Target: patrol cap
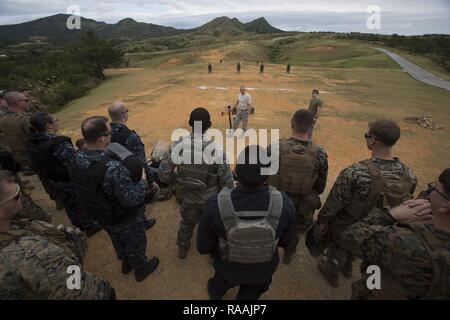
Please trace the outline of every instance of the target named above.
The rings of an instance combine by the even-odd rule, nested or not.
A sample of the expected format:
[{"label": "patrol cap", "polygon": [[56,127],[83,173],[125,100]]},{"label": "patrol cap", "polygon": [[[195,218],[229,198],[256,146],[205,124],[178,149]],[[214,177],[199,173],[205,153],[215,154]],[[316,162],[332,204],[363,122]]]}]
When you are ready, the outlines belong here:
[{"label": "patrol cap", "polygon": [[267,175],[261,175],[261,169],[269,166],[269,164],[262,164],[260,155],[265,154],[266,150],[261,147],[257,145],[250,145],[243,150],[238,157],[235,172],[237,176],[238,181],[244,185],[250,187],[257,187],[264,183],[268,179]]},{"label": "patrol cap", "polygon": [[211,122],[210,113],[204,108],[200,107],[193,110],[190,115],[189,121],[189,125],[194,128],[194,121],[198,121],[202,122],[202,130],[205,131],[211,126]]}]

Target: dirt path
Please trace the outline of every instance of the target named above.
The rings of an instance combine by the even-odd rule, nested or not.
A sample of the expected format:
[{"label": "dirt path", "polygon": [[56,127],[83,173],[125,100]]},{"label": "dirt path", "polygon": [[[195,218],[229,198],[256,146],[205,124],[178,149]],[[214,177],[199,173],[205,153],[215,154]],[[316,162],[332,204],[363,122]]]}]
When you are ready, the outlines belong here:
[{"label": "dirt path", "polygon": [[417,80],[430,85],[448,90],[450,90],[450,82],[441,79],[413,63],[394,53],[393,53],[388,50],[380,48],[373,48],[384,53],[394,60],[397,63],[407,72],[414,78]]}]

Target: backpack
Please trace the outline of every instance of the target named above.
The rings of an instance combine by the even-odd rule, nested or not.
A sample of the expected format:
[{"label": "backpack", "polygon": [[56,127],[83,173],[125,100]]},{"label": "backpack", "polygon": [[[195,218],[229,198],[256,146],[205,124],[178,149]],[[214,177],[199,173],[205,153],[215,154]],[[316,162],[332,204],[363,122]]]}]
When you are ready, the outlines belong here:
[{"label": "backpack", "polygon": [[[431,230],[424,225],[422,221],[414,223],[397,223],[398,226],[408,228],[418,236],[429,256],[432,264],[432,281],[425,295],[418,298],[424,300],[446,300],[450,299],[450,249],[449,243],[437,238]],[[408,294],[399,281],[388,273],[383,273],[383,282],[381,290],[369,290],[365,284],[367,276],[352,284],[352,299],[358,299],[394,300],[404,300],[408,299]]]},{"label": "backpack", "polygon": [[372,179],[368,195],[365,199],[361,199],[356,195],[354,195],[350,202],[338,215],[339,225],[348,226],[366,217],[373,208],[376,207],[381,209],[387,206],[394,207],[399,205],[405,201],[412,198],[410,191],[412,188],[412,178],[407,167],[402,164],[403,168],[403,175],[401,180],[397,181],[384,178],[372,160],[368,159],[361,162],[368,167]]},{"label": "backpack", "polygon": [[68,256],[75,256],[82,264],[87,250],[86,235],[78,229],[59,227],[55,227],[54,225],[41,221],[25,219],[20,219],[22,220],[14,221],[14,225],[18,226],[19,228],[0,233],[0,251],[11,243],[18,240],[24,236],[31,235],[36,235],[41,236],[59,247],[61,247]]},{"label": "backpack", "polygon": [[433,271],[432,282],[426,294],[421,299],[429,300],[430,299],[442,299],[446,300],[450,299],[450,247],[449,243],[442,240],[435,236],[433,232],[422,224],[417,223],[413,224],[405,224],[418,235],[424,246],[432,261]]},{"label": "backpack", "polygon": [[270,198],[268,211],[242,211],[236,212],[231,199],[231,189],[224,187],[218,195],[218,202],[221,219],[225,229],[226,239],[219,238],[219,251],[225,261],[247,264],[260,263],[268,262],[272,260],[277,249],[279,239],[275,238],[283,206],[283,199],[281,193],[274,188],[270,186],[269,191]]}]

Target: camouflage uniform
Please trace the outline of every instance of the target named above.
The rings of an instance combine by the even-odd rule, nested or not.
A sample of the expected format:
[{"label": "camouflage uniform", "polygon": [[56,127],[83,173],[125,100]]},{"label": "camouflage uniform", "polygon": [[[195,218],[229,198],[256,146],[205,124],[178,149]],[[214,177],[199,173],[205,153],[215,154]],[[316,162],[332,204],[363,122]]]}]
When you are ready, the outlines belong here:
[{"label": "camouflage uniform", "polygon": [[7,165],[6,164],[0,165],[0,178],[7,178],[11,179],[20,186],[21,190],[21,200],[23,208],[14,218],[17,219],[28,218],[34,220],[42,220],[47,222],[51,222],[51,216],[46,214],[42,208],[38,205],[34,203],[33,199],[31,197],[29,188],[25,186],[17,172],[20,166],[17,162],[13,159],[8,147],[0,143],[0,152],[3,158],[7,159],[9,163],[7,167],[2,167]]},{"label": "camouflage uniform", "polygon": [[[119,161],[112,160],[107,163],[107,170],[102,185],[103,190],[108,197],[118,201],[122,207],[131,208],[137,208],[137,213],[129,216],[126,220],[114,225],[105,225],[104,228],[109,235],[113,244],[118,259],[122,261],[128,261],[134,270],[141,267],[147,262],[146,251],[147,241],[146,237],[144,220],[145,208],[145,194],[148,187],[147,181],[143,180],[135,182],[131,179],[129,170]],[[96,159],[99,160],[104,156],[103,152],[98,150],[80,150],[75,156],[74,164],[79,167],[87,170],[91,162]]]},{"label": "camouflage uniform", "polygon": [[[215,163],[209,165],[205,164],[197,165],[182,164],[177,166],[173,162],[171,157],[172,151],[184,146],[182,150],[190,150],[196,146],[198,149],[203,150],[207,147],[213,149],[214,144],[203,135],[199,136],[192,134],[180,141],[173,143],[168,153],[161,162],[159,169],[158,175],[161,181],[172,185],[175,181],[179,182],[182,201],[180,212],[182,217],[180,224],[177,243],[179,247],[185,249],[189,248],[194,229],[199,220],[201,212],[205,206],[209,197],[217,193],[223,186],[234,187],[234,183],[231,171],[228,164],[226,163],[225,154],[218,148],[213,156],[217,159],[221,158],[223,164]],[[205,176],[204,179],[199,179],[199,176]],[[173,173],[177,167],[177,174]],[[207,171],[206,175],[204,171]]]},{"label": "camouflage uniform", "polygon": [[[319,195],[322,194],[325,188],[328,174],[328,164],[327,155],[324,149],[320,146],[315,145],[310,141],[303,141],[291,137],[290,139],[280,140],[280,158],[285,158],[290,156],[289,151],[299,155],[307,156],[310,152],[313,163],[309,164],[312,172],[302,172],[304,178],[296,174],[295,179],[303,181],[309,180],[312,187],[306,186],[307,190],[300,194],[297,192],[288,192],[292,184],[286,183],[280,184],[281,180],[289,180],[279,169],[277,175],[269,177],[269,184],[274,185],[278,190],[286,192],[292,201],[296,210],[296,225],[293,239],[289,245],[285,249],[286,254],[290,255],[296,252],[296,248],[299,241],[300,232],[307,229],[313,220],[314,211],[321,206]],[[307,166],[303,166],[300,170],[304,171]],[[286,148],[289,150],[282,151]]]},{"label": "camouflage uniform", "polygon": [[29,95],[28,99],[30,100],[30,104],[29,111],[33,113],[38,112],[49,112],[49,108],[43,104],[41,100],[38,98],[32,95]]},{"label": "camouflage uniform", "polygon": [[[111,137],[111,142],[117,142],[121,144],[135,155],[139,157],[145,163],[144,168],[147,178],[148,183],[151,184],[154,182],[154,173],[151,169],[147,163],[146,153],[145,150],[145,146],[140,137],[134,130],[129,130],[125,125],[117,123],[111,123],[112,136]],[[124,129],[130,132],[125,139],[118,138],[118,132]],[[148,221],[143,210],[143,217],[144,221]]]},{"label": "camouflage uniform", "polygon": [[[140,158],[144,161],[146,162],[147,160],[145,150],[145,146],[141,140],[140,136],[134,131],[130,130],[130,133],[123,144],[123,146]],[[128,129],[125,125],[117,123],[111,123],[112,134],[112,142],[114,142],[113,139],[114,140],[116,136],[118,131],[123,128],[127,128]]]},{"label": "camouflage uniform", "polygon": [[28,137],[30,133],[30,119],[32,114],[27,112],[19,113],[15,113],[8,111],[0,114],[0,144],[8,146],[14,159],[21,165],[22,169],[27,166],[32,168],[33,164],[27,152],[27,147]]},{"label": "camouflage uniform", "polygon": [[[363,266],[376,265],[381,268],[381,290],[372,290],[367,289],[365,276],[366,271],[362,267],[363,279],[353,284],[352,299],[418,299],[422,298],[431,299],[450,299],[450,284],[448,280],[450,263],[450,233],[434,227],[431,221],[417,222],[410,224],[396,223],[387,210],[375,209],[364,220],[349,227],[342,233],[340,245],[344,248],[363,260]],[[432,249],[433,255],[440,251],[440,257],[447,256],[447,260],[437,259],[446,263],[447,273],[437,266],[440,270],[440,279],[433,265],[433,260],[430,254],[428,242],[425,238],[432,238],[436,245]],[[429,236],[422,238],[421,233],[415,232],[415,228],[427,232]],[[439,291],[439,286],[446,286],[443,290]],[[434,286],[438,286],[434,291],[430,289]]]},{"label": "camouflage uniform", "polygon": [[[344,267],[347,272],[347,276],[351,272],[352,260],[352,255],[342,250],[338,245],[340,241],[340,233],[352,224],[361,220],[368,214],[373,207],[377,207],[381,208],[387,205],[385,201],[386,197],[383,193],[376,194],[373,192],[376,183],[386,186],[386,180],[400,185],[397,187],[409,188],[404,196],[403,201],[411,198],[417,184],[417,180],[410,169],[400,162],[398,158],[391,160],[386,160],[375,158],[367,160],[371,166],[375,166],[380,176],[377,180],[365,162],[356,163],[341,172],[328,196],[326,201],[319,214],[319,220],[321,224],[328,224],[332,241],[327,250],[326,261],[325,265],[328,271],[336,276]],[[351,205],[359,201],[359,212],[348,212],[353,211]],[[399,203],[390,204],[388,205],[394,206],[401,204]]]},{"label": "camouflage uniform", "polygon": [[[79,228],[84,231],[88,229],[94,223],[93,219],[88,216],[77,200],[75,189],[73,185],[68,181],[54,181],[50,179],[48,182],[51,189],[54,190],[57,198],[63,205],[72,225]],[[75,151],[73,145],[67,141],[63,141],[56,145],[52,150],[52,155],[61,163],[67,168],[75,156]],[[30,142],[38,144],[49,140],[56,139],[56,135],[49,133],[40,133],[38,134],[34,134],[30,136]]]},{"label": "camouflage uniform", "polygon": [[158,185],[160,189],[160,192],[158,200],[160,201],[167,200],[171,198],[173,194],[174,186],[170,184],[166,184],[159,180],[158,175],[158,169],[162,160],[169,152],[170,144],[164,141],[160,140],[161,141],[157,141],[153,147],[151,155],[151,160],[148,164],[151,172],[155,181]]},{"label": "camouflage uniform", "polygon": [[312,98],[309,103],[308,110],[312,112],[315,119],[316,117],[317,119],[317,113],[319,108],[323,107],[323,102],[318,98]]},{"label": "camouflage uniform", "polygon": [[[81,261],[86,249],[85,238],[70,229],[62,229],[37,221],[31,224],[21,221],[17,225],[13,223],[8,231],[0,233],[0,300],[7,299],[21,300],[26,299],[83,299],[87,300],[98,299],[109,299],[115,296],[114,291],[108,282],[84,270]],[[81,289],[71,290],[67,288],[67,279],[71,275],[67,273],[67,268],[74,265],[79,266],[81,270]],[[47,236],[50,232],[54,237]]]}]

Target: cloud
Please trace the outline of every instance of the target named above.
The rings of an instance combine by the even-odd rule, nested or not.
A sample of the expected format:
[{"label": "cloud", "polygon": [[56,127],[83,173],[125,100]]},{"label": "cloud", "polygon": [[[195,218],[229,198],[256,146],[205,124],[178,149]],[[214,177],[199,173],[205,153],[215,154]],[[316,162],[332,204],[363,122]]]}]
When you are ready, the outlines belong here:
[{"label": "cloud", "polygon": [[116,0],[102,1],[80,0],[0,0],[0,24],[18,23],[58,13],[66,13],[67,7],[71,5],[79,5],[82,16],[106,22],[113,23],[127,17],[140,21],[172,26],[180,28],[191,28],[196,27],[218,16],[225,15],[245,20],[250,20],[262,16],[266,17],[273,25],[284,30],[316,31],[356,31],[367,32],[366,23],[368,16],[366,10],[368,6],[374,4],[380,7],[382,14],[382,29],[376,31],[382,33],[418,34],[427,33],[450,33],[450,2],[446,0],[434,0],[425,2],[421,0],[362,0],[358,1],[342,0],[338,1],[326,0],[233,0],[221,1],[189,0]]}]

